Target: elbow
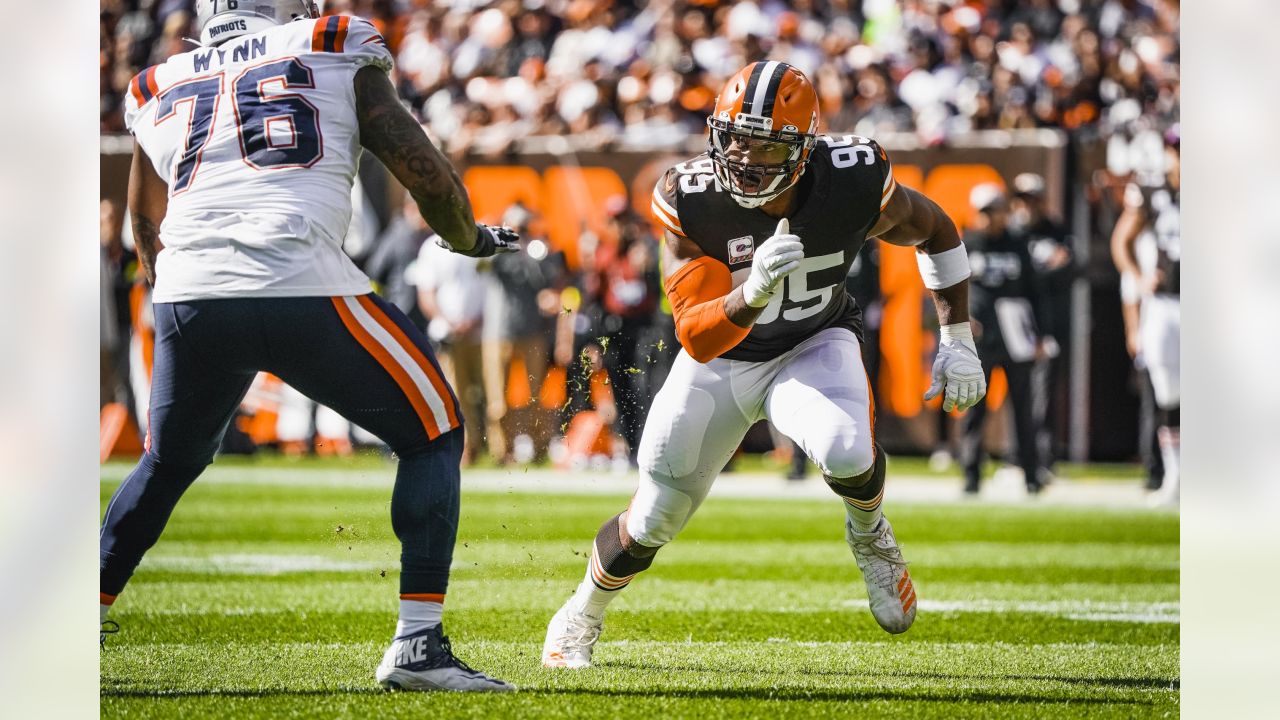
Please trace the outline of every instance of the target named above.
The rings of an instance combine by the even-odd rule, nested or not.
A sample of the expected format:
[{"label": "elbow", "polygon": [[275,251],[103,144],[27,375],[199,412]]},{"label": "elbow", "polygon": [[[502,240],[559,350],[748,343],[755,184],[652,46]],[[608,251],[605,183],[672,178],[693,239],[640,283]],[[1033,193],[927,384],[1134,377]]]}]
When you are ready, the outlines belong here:
[{"label": "elbow", "polygon": [[688,328],[681,323],[677,322],[676,327],[676,336],[680,345],[690,357],[700,363],[705,363],[708,359],[705,352],[701,352],[691,333]]},{"label": "elbow", "polygon": [[709,349],[701,349],[682,342],[682,345],[691,357],[696,361],[704,364],[719,357],[719,353]]},{"label": "elbow", "polygon": [[728,349],[713,342],[708,338],[697,334],[688,327],[677,324],[676,333],[677,339],[681,346],[690,357],[699,363],[706,363],[717,358]]}]

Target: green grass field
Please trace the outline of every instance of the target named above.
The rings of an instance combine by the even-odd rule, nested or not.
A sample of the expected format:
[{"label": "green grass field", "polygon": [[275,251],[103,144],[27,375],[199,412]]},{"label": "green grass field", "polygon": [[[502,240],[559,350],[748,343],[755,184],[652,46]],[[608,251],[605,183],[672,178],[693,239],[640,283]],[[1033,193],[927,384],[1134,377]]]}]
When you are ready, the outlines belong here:
[{"label": "green grass field", "polygon": [[[866,607],[864,586],[842,537],[842,507],[835,501],[710,498],[677,541],[611,607],[594,669],[576,672],[543,670],[537,663],[546,622],[580,580],[598,523],[625,506],[625,496],[466,493],[445,624],[456,650],[468,663],[520,685],[522,692],[500,696],[386,694],[371,676],[395,624],[398,554],[388,515],[390,468],[378,462],[350,464],[351,486],[324,465],[280,463],[245,473],[242,465],[218,463],[187,495],[111,614],[122,626],[101,655],[103,718],[464,717],[1135,717],[1177,716],[1179,705],[1179,560],[1177,516],[1169,513],[969,504],[913,504],[888,507],[922,602],[914,629],[896,638],[879,630]],[[129,467],[113,463],[103,468],[102,506]]]}]

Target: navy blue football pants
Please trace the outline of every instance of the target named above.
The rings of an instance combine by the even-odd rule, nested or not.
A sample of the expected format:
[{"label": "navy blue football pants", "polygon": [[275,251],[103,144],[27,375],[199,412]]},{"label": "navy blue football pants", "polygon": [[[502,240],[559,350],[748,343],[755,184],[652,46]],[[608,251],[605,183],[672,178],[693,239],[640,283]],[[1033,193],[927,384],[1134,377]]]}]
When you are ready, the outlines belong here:
[{"label": "navy blue football pants", "polygon": [[236,410],[258,370],[270,372],[314,400],[329,407],[386,442],[400,459],[390,505],[393,529],[402,544],[400,589],[402,594],[442,594],[446,591],[458,520],[462,437],[460,408],[423,335],[399,310],[372,294],[362,296],[224,299],[154,304],[155,339],[148,435],[144,455],[110,500],[102,525],[100,544],[100,591],[112,597],[122,590],[147,550],[157,541],[180,497],[211,461]]}]

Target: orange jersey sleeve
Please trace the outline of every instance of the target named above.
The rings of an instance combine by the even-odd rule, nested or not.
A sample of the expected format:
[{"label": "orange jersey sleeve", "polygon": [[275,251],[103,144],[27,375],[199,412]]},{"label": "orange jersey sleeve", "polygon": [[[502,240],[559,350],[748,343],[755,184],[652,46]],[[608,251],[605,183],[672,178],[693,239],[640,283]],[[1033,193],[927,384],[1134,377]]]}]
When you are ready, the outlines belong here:
[{"label": "orange jersey sleeve", "polygon": [[704,256],[694,259],[667,278],[665,285],[672,308],[677,338],[684,349],[698,362],[708,362],[734,347],[750,333],[750,327],[741,327],[731,321],[724,308],[724,297],[733,289],[731,276],[728,267],[713,258]]}]

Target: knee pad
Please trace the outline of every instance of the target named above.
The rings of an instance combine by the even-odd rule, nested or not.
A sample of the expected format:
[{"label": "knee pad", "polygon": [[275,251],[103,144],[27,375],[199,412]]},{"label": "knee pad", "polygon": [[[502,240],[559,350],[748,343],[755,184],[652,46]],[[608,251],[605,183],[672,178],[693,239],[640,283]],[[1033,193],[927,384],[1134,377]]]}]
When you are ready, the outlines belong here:
[{"label": "knee pad", "polygon": [[626,527],[627,534],[638,543],[650,547],[660,547],[670,542],[683,527],[692,513],[693,501],[688,494],[648,478],[643,478],[627,512]]},{"label": "knee pad", "polygon": [[869,489],[878,494],[879,488],[883,486],[887,465],[887,455],[878,444],[873,444],[875,459],[870,468],[855,476],[843,477],[828,475],[824,475],[824,479],[832,490],[838,495],[847,499],[863,500]]},{"label": "knee pad", "polygon": [[845,445],[834,443],[823,453],[815,453],[811,458],[825,476],[841,479],[853,483],[855,479],[865,476],[873,469],[876,459],[880,454],[870,444],[852,443]]},{"label": "knee pad", "polygon": [[1157,424],[1162,427],[1176,428],[1180,427],[1180,405],[1175,405],[1169,408],[1160,408],[1157,412]]}]

